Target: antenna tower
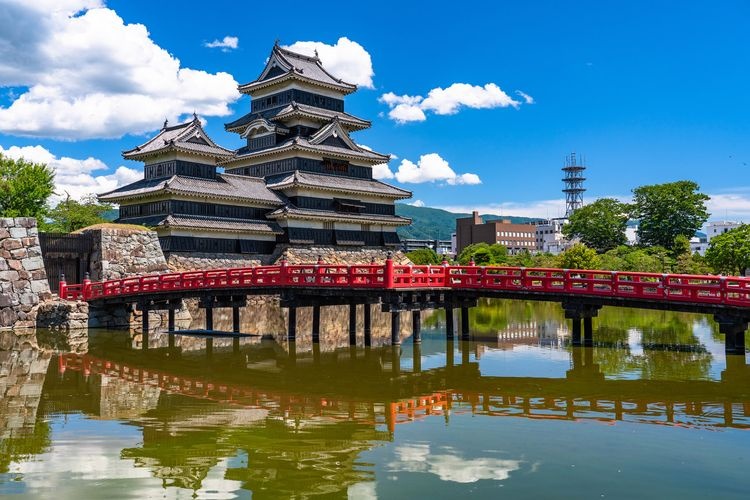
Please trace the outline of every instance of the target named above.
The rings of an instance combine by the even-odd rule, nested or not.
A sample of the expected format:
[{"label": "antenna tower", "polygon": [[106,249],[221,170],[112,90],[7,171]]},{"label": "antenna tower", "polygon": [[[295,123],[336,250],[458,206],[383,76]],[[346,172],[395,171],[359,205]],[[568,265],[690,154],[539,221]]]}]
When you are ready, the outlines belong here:
[{"label": "antenna tower", "polygon": [[566,209],[565,218],[569,217],[572,213],[583,205],[583,193],[585,190],[583,183],[586,179],[584,176],[585,167],[582,161],[577,160],[575,151],[566,157],[565,166],[561,169],[564,173],[563,181],[565,186],[563,190],[566,196]]}]

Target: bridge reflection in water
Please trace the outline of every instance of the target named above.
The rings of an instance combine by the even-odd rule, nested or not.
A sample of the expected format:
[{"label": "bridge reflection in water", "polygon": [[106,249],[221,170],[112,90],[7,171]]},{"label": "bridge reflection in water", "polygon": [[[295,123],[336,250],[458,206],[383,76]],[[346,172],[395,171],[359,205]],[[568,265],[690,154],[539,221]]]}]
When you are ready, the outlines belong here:
[{"label": "bridge reflection in water", "polygon": [[[401,431],[436,421],[449,427],[466,416],[507,417],[513,421],[596,423],[735,432],[750,429],[750,372],[743,356],[726,356],[726,366],[711,375],[704,367],[711,364],[711,354],[691,336],[677,335],[682,344],[670,344],[647,328],[642,328],[643,372],[652,375],[635,378],[621,367],[635,359],[628,350],[626,330],[599,331],[601,342],[594,347],[574,347],[566,344],[567,332],[555,318],[539,322],[525,320],[503,323],[502,328],[475,328],[482,340],[455,341],[429,329],[442,318],[427,318],[423,342],[381,347],[343,347],[322,352],[315,344],[282,344],[257,338],[232,339],[183,337],[176,347],[168,341],[166,333],[151,336],[149,350],[132,347],[118,332],[92,334],[86,354],[58,353],[52,356],[25,337],[1,344],[8,347],[0,374],[15,370],[17,383],[26,388],[32,380],[40,390],[4,388],[5,401],[22,392],[36,395],[23,400],[31,417],[21,422],[8,411],[12,405],[0,406],[0,423],[34,429],[28,432],[6,431],[0,454],[0,494],[5,490],[3,476],[14,462],[49,451],[51,437],[45,426],[58,415],[82,414],[94,419],[125,422],[143,436],[140,443],[120,448],[118,457],[160,479],[163,487],[199,490],[210,482],[210,472],[223,463],[223,481],[234,481],[259,498],[322,494],[342,497],[358,485],[374,482],[375,470],[362,464],[362,456],[381,445],[398,442]],[[514,351],[555,357],[563,367],[558,374],[546,376],[492,376],[485,373],[488,359]],[[27,371],[18,364],[22,358],[37,368]],[[45,377],[37,372],[49,366]]]}]

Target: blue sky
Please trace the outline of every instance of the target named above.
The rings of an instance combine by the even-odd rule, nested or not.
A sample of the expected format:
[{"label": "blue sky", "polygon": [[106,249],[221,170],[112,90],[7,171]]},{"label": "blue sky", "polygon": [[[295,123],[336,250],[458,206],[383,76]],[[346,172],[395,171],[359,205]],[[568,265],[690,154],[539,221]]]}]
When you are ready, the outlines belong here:
[{"label": "blue sky", "polygon": [[[20,0],[0,0],[0,21],[10,28],[0,33],[0,144],[6,154],[22,154],[55,164],[61,189],[76,195],[102,191],[133,180],[138,163],[121,160],[120,152],[144,141],[168,117],[172,122],[197,110],[214,140],[227,147],[239,147],[238,136],[223,131],[223,124],[249,111],[248,97],[239,98],[233,86],[250,81],[259,74],[275,40],[286,46],[305,41],[319,42],[321,58],[347,79],[360,81],[360,90],[346,99],[347,112],[372,120],[372,129],[353,134],[357,142],[397,157],[390,162],[391,182],[414,191],[414,199],[429,206],[517,215],[556,216],[562,209],[561,168],[565,155],[574,150],[587,157],[587,201],[602,196],[628,197],[633,186],[685,179],[696,180],[711,197],[712,218],[750,218],[750,97],[749,4],[745,2],[491,2],[484,5],[377,3],[357,2],[333,6],[291,3],[266,8],[219,0],[194,5],[135,1],[41,0],[30,7]],[[206,47],[229,36],[227,46]],[[399,123],[393,116],[425,119]]]}]

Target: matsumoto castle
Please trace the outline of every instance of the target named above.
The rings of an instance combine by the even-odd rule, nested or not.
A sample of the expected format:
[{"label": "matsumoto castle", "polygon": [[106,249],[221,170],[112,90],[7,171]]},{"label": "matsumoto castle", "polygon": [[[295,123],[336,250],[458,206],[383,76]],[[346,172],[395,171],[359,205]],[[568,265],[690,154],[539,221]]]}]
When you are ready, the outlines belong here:
[{"label": "matsumoto castle", "polygon": [[144,179],[99,196],[100,200],[120,204],[118,222],[155,227],[164,252],[272,253],[278,244],[305,245],[396,246],[400,243],[395,229],[411,221],[395,215],[395,200],[412,197],[410,192],[373,179],[371,166],[387,162],[390,157],[360,147],[350,137],[351,132],[369,128],[370,122],[344,112],[344,96],[356,91],[357,87],[334,77],[323,68],[320,59],[285,50],[275,44],[264,69],[256,80],[239,86],[239,91],[252,99],[250,113],[224,126],[227,131],[240,134],[247,144],[234,152],[219,146],[204,131],[197,116],[187,123],[163,127],[157,135],[143,144],[123,153],[124,158],[144,162]]}]

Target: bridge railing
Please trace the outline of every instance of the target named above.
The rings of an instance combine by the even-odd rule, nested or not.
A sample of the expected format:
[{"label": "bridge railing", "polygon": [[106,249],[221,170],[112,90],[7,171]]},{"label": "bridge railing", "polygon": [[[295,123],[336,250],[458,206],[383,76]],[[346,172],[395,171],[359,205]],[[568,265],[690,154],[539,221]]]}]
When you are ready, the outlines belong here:
[{"label": "bridge railing", "polygon": [[750,307],[750,278],[730,277],[567,269],[431,265],[395,265],[391,259],[384,264],[348,265],[329,264],[277,265],[140,276],[100,282],[85,280],[83,284],[69,285],[60,281],[60,297],[67,300],[92,300],[117,296],[188,290],[242,288],[302,287],[395,289],[422,288],[447,288],[452,289],[517,291],[662,300]]}]

